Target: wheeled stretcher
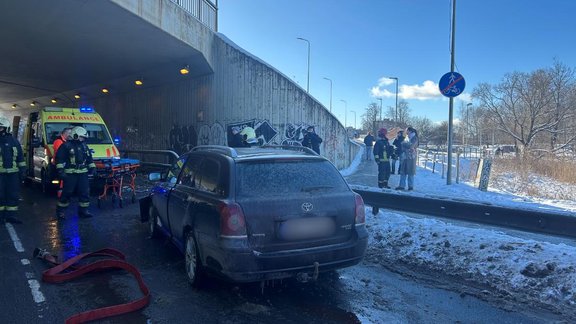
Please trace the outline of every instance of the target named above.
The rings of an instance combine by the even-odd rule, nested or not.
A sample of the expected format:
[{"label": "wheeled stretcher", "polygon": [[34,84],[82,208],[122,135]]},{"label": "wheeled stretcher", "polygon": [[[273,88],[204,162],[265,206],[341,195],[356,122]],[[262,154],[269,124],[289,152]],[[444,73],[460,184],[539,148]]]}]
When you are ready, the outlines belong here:
[{"label": "wheeled stretcher", "polygon": [[102,201],[106,200],[110,194],[112,200],[112,204],[114,207],[117,200],[119,207],[123,207],[123,189],[130,189],[131,193],[131,200],[133,204],[136,200],[135,191],[135,185],[136,171],[140,165],[140,160],[123,158],[121,159],[103,159],[95,161],[97,171],[96,176],[99,180],[103,181],[103,191],[98,197],[98,207],[102,208]]}]

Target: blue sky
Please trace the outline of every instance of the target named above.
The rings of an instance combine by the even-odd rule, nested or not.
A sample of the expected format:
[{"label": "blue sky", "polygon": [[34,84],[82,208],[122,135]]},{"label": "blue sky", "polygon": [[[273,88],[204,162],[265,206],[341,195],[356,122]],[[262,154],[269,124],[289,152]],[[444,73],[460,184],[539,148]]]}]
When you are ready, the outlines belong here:
[{"label": "blue sky", "polygon": [[[399,79],[399,100],[405,99],[410,105],[412,115],[425,116],[436,122],[448,120],[449,101],[438,92],[438,82],[443,74],[450,71],[450,42],[451,0],[442,0],[219,0],[219,31],[238,45],[271,65],[306,89],[307,77],[307,43],[296,38],[304,38],[310,41],[310,94],[329,109],[330,103],[330,82],[324,78],[332,79],[332,113],[349,126],[354,126],[354,110],[358,126],[367,106],[381,97],[384,108],[395,105],[395,81],[384,78],[390,75]],[[498,83],[506,73],[515,71],[530,72],[536,69],[550,67],[555,59],[576,69],[576,0],[457,0],[456,21],[455,71],[460,73],[466,78],[466,89],[455,101],[454,119],[458,118],[458,107],[470,102],[470,93],[481,82]]]}]

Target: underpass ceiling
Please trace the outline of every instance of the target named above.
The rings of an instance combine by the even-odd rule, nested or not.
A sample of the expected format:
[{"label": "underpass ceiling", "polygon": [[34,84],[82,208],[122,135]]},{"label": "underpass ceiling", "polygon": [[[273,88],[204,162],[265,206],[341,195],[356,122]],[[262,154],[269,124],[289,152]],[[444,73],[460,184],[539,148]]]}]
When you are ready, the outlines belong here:
[{"label": "underpass ceiling", "polygon": [[14,103],[19,107],[29,108],[29,103],[33,100],[46,105],[51,97],[70,98],[78,91],[85,97],[94,97],[104,95],[99,91],[102,86],[110,87],[111,92],[126,92],[134,89],[133,78],[144,77],[144,88],[177,81],[181,76],[177,70],[188,63],[191,76],[211,73],[211,69],[201,53],[176,38],[128,11],[109,1],[101,0],[2,0],[0,4],[0,78],[0,108],[10,109]]}]

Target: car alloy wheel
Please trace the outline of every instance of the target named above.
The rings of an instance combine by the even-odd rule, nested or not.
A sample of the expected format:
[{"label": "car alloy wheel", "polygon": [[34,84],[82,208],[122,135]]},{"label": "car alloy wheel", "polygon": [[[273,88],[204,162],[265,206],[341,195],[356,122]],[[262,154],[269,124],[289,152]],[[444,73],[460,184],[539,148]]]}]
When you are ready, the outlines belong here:
[{"label": "car alloy wheel", "polygon": [[187,233],[186,238],[185,261],[186,273],[189,281],[191,285],[196,285],[198,281],[199,270],[197,250],[195,241],[193,235],[192,231]]}]

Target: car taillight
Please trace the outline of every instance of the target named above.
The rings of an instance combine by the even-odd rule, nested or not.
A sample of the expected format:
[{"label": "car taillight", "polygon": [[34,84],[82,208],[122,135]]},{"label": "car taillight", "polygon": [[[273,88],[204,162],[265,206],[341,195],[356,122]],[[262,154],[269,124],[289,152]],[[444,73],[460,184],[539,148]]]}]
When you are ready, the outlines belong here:
[{"label": "car taillight", "polygon": [[220,236],[228,238],[247,238],[245,218],[243,212],[241,208],[238,204],[234,203],[223,203],[219,205],[220,219]]},{"label": "car taillight", "polygon": [[355,194],[355,222],[356,226],[358,226],[365,225],[365,206],[362,198],[359,194]]}]

